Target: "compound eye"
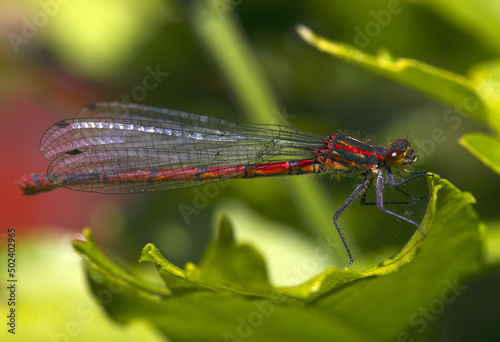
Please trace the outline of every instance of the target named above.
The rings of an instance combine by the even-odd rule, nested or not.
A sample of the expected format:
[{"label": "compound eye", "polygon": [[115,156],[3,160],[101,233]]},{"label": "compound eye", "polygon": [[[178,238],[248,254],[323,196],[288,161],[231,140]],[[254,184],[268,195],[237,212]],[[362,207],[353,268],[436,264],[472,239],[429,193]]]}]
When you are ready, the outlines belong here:
[{"label": "compound eye", "polygon": [[385,162],[391,166],[398,166],[402,164],[406,156],[407,150],[393,149],[391,149],[386,153],[385,158]]},{"label": "compound eye", "polygon": [[390,166],[399,166],[403,164],[408,154],[411,154],[411,148],[409,142],[403,139],[399,139],[392,143],[389,147],[385,156],[385,162]]}]

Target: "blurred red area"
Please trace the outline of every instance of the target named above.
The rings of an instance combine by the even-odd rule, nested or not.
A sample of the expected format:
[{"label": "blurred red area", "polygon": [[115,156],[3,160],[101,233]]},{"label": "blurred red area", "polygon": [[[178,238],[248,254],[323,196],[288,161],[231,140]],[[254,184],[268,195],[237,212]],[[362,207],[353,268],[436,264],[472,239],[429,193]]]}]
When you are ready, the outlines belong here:
[{"label": "blurred red area", "polygon": [[0,146],[2,165],[2,174],[0,178],[2,193],[0,197],[0,227],[16,226],[21,234],[34,230],[47,229],[65,229],[78,232],[84,227],[92,223],[90,220],[93,210],[111,201],[119,201],[120,197],[111,197],[60,189],[32,196],[23,195],[16,182],[21,176],[33,173],[44,173],[49,163],[39,152],[39,142],[45,130],[58,121],[64,118],[75,116],[79,108],[97,98],[100,86],[73,78],[53,66],[41,63],[28,72],[23,72],[25,76],[3,96],[3,100],[0,104]]}]

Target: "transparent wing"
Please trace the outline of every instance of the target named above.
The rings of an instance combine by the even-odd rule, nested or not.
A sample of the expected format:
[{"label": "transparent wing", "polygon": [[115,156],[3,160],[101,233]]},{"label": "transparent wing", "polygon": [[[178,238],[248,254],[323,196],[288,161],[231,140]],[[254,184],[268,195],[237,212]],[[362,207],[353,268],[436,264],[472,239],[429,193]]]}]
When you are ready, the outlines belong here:
[{"label": "transparent wing", "polygon": [[[78,190],[112,193],[128,193],[134,191],[159,191],[192,186],[238,176],[234,171],[234,166],[312,158],[312,152],[322,145],[323,136],[286,126],[239,123],[212,117],[134,104],[112,103],[93,104],[80,111],[79,117],[62,121],[49,128],[42,138],[41,152],[51,163],[48,170],[48,178],[57,185]],[[210,180],[193,176],[204,168],[212,168]],[[168,171],[168,175],[176,174],[180,177],[148,177],[144,176]]]}]

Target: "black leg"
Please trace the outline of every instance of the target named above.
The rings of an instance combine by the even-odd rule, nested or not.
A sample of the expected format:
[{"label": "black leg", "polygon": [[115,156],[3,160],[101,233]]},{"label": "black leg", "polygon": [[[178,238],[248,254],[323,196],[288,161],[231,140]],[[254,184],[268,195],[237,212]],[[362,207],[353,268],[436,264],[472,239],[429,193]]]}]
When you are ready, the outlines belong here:
[{"label": "black leg", "polygon": [[409,177],[401,180],[402,181],[396,182],[394,179],[394,175],[390,172],[390,168],[387,173],[387,182],[391,187],[396,188],[401,185],[407,182],[420,177],[424,177],[431,176],[432,174],[428,172],[425,171],[409,172],[413,175]]},{"label": "black leg", "polygon": [[346,240],[339,226],[338,225],[337,220],[339,217],[345,210],[357,197],[366,192],[366,191],[371,185],[373,181],[372,177],[367,176],[362,184],[361,183],[339,208],[335,213],[333,217],[334,224],[343,243],[350,260],[348,264],[343,268],[345,269],[350,266],[353,262],[353,257],[349,248]]},{"label": "black leg", "polygon": [[[426,236],[419,227],[418,223],[403,216],[388,210],[384,208],[383,195],[383,191],[384,179],[381,172],[377,174],[376,187],[376,199],[377,207],[383,212],[393,216],[416,226],[420,233],[424,236]],[[409,179],[413,179],[417,177],[423,176],[424,174],[420,175],[416,175],[402,181],[406,181]],[[401,182],[397,183],[393,183],[397,186],[403,183]],[[389,184],[391,184],[390,182],[389,180]]]},{"label": "black leg", "polygon": [[[413,175],[398,182],[395,181],[393,176],[389,169],[387,173],[387,180],[384,181],[384,177],[381,171],[375,172],[376,176],[376,203],[369,203],[365,202],[367,193],[374,180],[373,175],[367,175],[363,183],[356,187],[354,191],[340,207],[335,213],[333,218],[334,224],[343,243],[350,260],[348,264],[343,268],[345,269],[353,263],[353,257],[346,240],[337,222],[338,218],[353,201],[361,195],[361,204],[367,205],[376,204],[379,210],[416,226],[423,237],[425,235],[416,222],[403,216],[383,208],[385,204],[412,204],[426,197],[415,198],[398,187],[408,181],[420,177],[433,175],[431,173],[425,172],[411,172]],[[391,187],[401,192],[412,199],[410,201],[402,202],[383,202],[383,190],[384,184],[387,184]]]},{"label": "black leg", "polygon": [[[406,201],[395,201],[385,202],[382,204],[387,205],[391,205],[396,204],[407,205],[415,203],[427,197],[425,196],[424,196],[417,198],[409,194],[403,190],[396,186],[395,186],[391,188],[393,188],[399,191],[412,200]],[[361,200],[361,205],[375,205],[378,203],[374,202],[366,202],[367,191],[362,195]]]}]

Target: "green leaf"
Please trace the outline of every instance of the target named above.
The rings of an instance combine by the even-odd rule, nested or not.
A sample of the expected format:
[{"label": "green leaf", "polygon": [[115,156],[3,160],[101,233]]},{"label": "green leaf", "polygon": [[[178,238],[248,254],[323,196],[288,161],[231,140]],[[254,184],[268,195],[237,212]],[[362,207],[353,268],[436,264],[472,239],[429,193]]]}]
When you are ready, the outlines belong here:
[{"label": "green leaf", "polygon": [[[200,264],[200,280],[208,282],[217,282],[248,289],[268,291],[272,289],[267,277],[267,271],[265,262],[261,254],[250,245],[239,245],[235,243],[232,229],[228,221],[223,217],[220,223],[218,239],[209,246]],[[219,267],[224,264],[224,268]]]},{"label": "green leaf", "polygon": [[84,229],[82,233],[86,241],[76,240],[72,241],[73,247],[78,254],[82,256],[87,265],[88,272],[94,272],[99,275],[104,276],[107,280],[120,286],[127,285],[128,288],[133,289],[135,295],[142,297],[153,297],[150,299],[157,299],[169,295],[169,291],[159,287],[152,285],[147,282],[143,281],[121,267],[118,267],[103,254],[97,246],[94,240],[92,233],[90,229]]},{"label": "green leaf", "polygon": [[369,55],[347,44],[328,40],[314,33],[307,27],[301,25],[297,27],[297,31],[304,40],[318,49],[339,58],[358,65],[390,79],[394,80],[418,90],[465,112],[477,120],[484,123],[488,122],[488,111],[484,102],[476,95],[476,84],[471,80],[465,77],[424,63],[413,59],[403,58],[395,59],[385,51],[376,56]]},{"label": "green leaf", "polygon": [[[496,133],[500,133],[500,72],[500,61],[491,61],[475,65],[470,71],[468,78],[412,59],[402,58],[394,59],[387,52],[381,53],[377,56],[372,56],[346,44],[328,40],[312,32],[308,27],[298,26],[297,31],[303,39],[320,50],[373,71],[383,76],[410,86],[470,115],[470,116],[483,123],[487,123]],[[460,141],[463,146],[489,167],[498,173],[498,162],[499,156],[497,138],[478,133],[465,136]]]},{"label": "green leaf", "polygon": [[168,262],[153,244],[146,245],[141,254],[140,261],[147,261],[155,263],[158,271],[170,291],[175,294],[180,294],[198,289],[211,290],[224,290],[229,286],[243,293],[249,294],[253,291],[268,291],[272,289],[268,281],[265,262],[259,252],[249,245],[237,245],[234,240],[232,229],[226,219],[222,218],[218,237],[207,249],[199,267],[191,263],[187,263],[185,271]]},{"label": "green leaf", "polygon": [[463,291],[461,276],[478,271],[483,263],[478,219],[470,205],[475,202],[470,194],[460,192],[447,181],[439,180],[435,184],[435,192],[428,210],[433,211],[433,221],[431,229],[421,245],[418,253],[409,264],[389,276],[365,279],[351,284],[341,292],[334,293],[330,296],[324,296],[313,304],[326,309],[330,309],[329,314],[343,316],[347,322],[358,322],[360,331],[367,331],[374,335],[373,340],[396,340],[398,336],[408,335],[414,338],[420,333],[409,328],[415,327],[418,320],[427,320],[422,314],[422,308],[427,313],[432,302],[447,306],[443,298],[447,296],[456,299]]},{"label": "green leaf", "polygon": [[[167,288],[160,289],[136,278],[104,257],[95,245],[90,233],[86,231],[87,243],[76,242],[75,247],[87,262],[89,279],[93,291],[111,317],[122,324],[144,319],[174,341],[277,341],[331,340],[372,341],[397,339],[400,334],[419,334],[411,329],[413,320],[421,318],[419,309],[437,301],[444,305],[461,294],[463,277],[478,271],[483,265],[481,246],[480,223],[472,207],[474,200],[470,194],[461,192],[447,181],[435,176],[429,176],[430,200],[421,228],[427,233],[425,239],[418,231],[401,252],[373,268],[361,273],[350,270],[329,269],[300,285],[291,287],[273,287],[267,280],[265,263],[259,252],[249,246],[235,243],[230,223],[222,219],[218,238],[209,246],[199,268],[189,263],[184,271],[165,260],[153,245],[146,246],[141,256],[141,261],[154,262]],[[110,298],[99,296],[104,291],[117,288],[116,284],[120,285]]]},{"label": "green leaf", "polygon": [[490,127],[498,134],[500,134],[500,60],[494,60],[474,65],[469,72],[469,77],[476,85],[476,92],[486,106],[488,113],[488,122]]},{"label": "green leaf", "polygon": [[470,133],[465,135],[460,138],[459,143],[491,169],[498,174],[500,174],[500,140],[496,137],[482,133]]}]

